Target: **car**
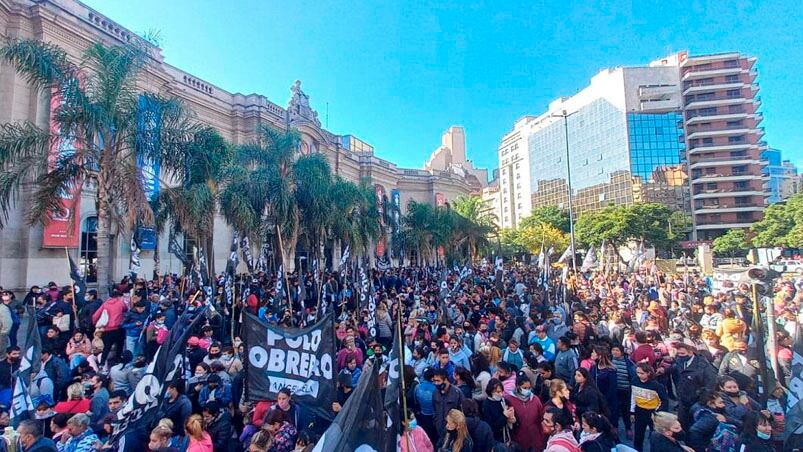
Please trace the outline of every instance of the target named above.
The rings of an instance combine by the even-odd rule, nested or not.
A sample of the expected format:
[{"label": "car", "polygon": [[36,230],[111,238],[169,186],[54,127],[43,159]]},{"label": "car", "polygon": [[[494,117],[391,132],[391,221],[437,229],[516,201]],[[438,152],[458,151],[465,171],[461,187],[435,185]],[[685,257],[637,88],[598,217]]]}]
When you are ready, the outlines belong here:
[{"label": "car", "polygon": [[794,273],[798,275],[803,275],[803,261],[788,259],[783,259],[773,262],[769,267],[779,272]]}]

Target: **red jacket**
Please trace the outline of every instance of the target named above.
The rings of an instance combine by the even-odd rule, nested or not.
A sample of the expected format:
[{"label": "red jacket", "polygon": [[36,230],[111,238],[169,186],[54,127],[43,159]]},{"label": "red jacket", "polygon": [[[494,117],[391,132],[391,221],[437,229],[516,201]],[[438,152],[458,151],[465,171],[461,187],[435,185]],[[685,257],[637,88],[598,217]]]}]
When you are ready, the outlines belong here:
[{"label": "red jacket", "polygon": [[128,308],[120,296],[107,299],[92,316],[93,323],[96,324],[105,310],[108,315],[108,322],[103,328],[104,331],[111,331],[119,329],[123,323],[124,315]]}]

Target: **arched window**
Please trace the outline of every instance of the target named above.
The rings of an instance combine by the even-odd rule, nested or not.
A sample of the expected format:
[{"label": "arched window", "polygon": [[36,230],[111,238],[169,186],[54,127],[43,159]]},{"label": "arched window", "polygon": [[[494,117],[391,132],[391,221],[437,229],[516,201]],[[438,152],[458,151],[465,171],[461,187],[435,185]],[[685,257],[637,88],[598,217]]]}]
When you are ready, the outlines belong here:
[{"label": "arched window", "polygon": [[85,276],[88,283],[97,281],[97,222],[98,220],[96,216],[90,216],[85,219],[81,225],[80,258],[80,264],[82,272]]}]

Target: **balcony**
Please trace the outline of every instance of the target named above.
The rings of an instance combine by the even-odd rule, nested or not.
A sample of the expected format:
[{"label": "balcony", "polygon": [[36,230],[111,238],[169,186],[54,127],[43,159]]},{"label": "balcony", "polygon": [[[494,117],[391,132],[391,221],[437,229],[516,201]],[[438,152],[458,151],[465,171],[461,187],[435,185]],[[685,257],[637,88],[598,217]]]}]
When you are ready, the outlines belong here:
[{"label": "balcony", "polygon": [[752,85],[740,82],[710,82],[698,84],[693,83],[683,91],[683,95],[700,92],[724,90],[748,88]]},{"label": "balcony", "polygon": [[745,104],[756,101],[754,97],[753,101],[742,96],[734,97],[719,96],[708,99],[702,100],[693,100],[685,106],[686,109],[690,109],[711,107],[731,105]]},{"label": "balcony", "polygon": [[702,158],[689,165],[690,169],[702,168],[707,167],[726,166],[739,165],[760,164],[761,160],[749,159],[732,160],[733,157],[717,157],[715,158]]},{"label": "balcony", "polygon": [[751,226],[754,222],[746,223],[726,223],[716,222],[718,223],[700,224],[696,224],[694,229],[701,230],[715,230],[730,229],[747,228]]},{"label": "balcony", "polygon": [[749,71],[738,66],[730,68],[726,68],[722,67],[714,69],[697,71],[693,69],[683,75],[681,79],[683,81],[720,76],[745,73],[748,73]]},{"label": "balcony", "polygon": [[756,134],[763,134],[763,128],[751,129],[742,125],[740,126],[710,127],[710,130],[697,130],[688,135],[688,139],[702,138],[707,137],[728,136],[739,135],[751,133]]},{"label": "balcony", "polygon": [[737,113],[725,113],[703,114],[696,113],[688,117],[685,122],[689,125],[700,122],[726,121],[733,120],[747,119],[752,116],[746,112],[739,112]]},{"label": "balcony", "polygon": [[739,173],[734,173],[719,175],[720,174],[710,175],[706,175],[692,180],[692,184],[697,184],[713,182],[729,182],[734,181],[755,180],[759,180],[763,179],[763,176],[759,174],[751,174],[747,172],[737,172]]},{"label": "balcony", "polygon": [[705,205],[702,207],[695,207],[694,212],[696,214],[705,214],[728,213],[761,211],[765,210],[763,206],[754,206],[746,205],[748,206],[730,205]]},{"label": "balcony", "polygon": [[710,199],[726,197],[757,196],[764,196],[765,192],[763,191],[759,191],[754,189],[746,191],[733,191],[722,189],[718,189],[714,190],[703,190],[702,192],[694,194],[692,198],[696,200],[699,199]]},{"label": "balcony", "polygon": [[732,151],[745,150],[752,148],[758,148],[758,145],[747,143],[742,143],[732,144],[718,144],[698,145],[694,146],[689,149],[689,154],[698,154],[710,152],[728,151]]}]

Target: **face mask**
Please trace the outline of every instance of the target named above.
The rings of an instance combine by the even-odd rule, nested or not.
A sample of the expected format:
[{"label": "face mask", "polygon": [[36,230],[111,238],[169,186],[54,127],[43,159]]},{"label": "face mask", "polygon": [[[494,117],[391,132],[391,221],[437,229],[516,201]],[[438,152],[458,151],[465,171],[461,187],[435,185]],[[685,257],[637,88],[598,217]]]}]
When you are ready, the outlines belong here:
[{"label": "face mask", "polygon": [[685,366],[688,362],[690,358],[689,356],[676,356],[675,361],[682,366]]},{"label": "face mask", "polygon": [[494,395],[489,398],[493,401],[494,401],[498,402],[502,400],[503,397],[499,395]]},{"label": "face mask", "polygon": [[677,432],[672,432],[672,437],[677,441],[683,441],[685,438],[685,433],[684,431],[681,431]]},{"label": "face mask", "polygon": [[446,388],[446,383],[441,383],[437,385],[437,387],[440,391],[444,391]]},{"label": "face mask", "polygon": [[740,391],[738,390],[734,391],[724,391],[725,393],[726,394],[731,397],[737,397],[740,395]]},{"label": "face mask", "polygon": [[528,397],[529,397],[532,395],[532,391],[529,389],[523,389],[519,391],[523,396]]},{"label": "face mask", "polygon": [[589,435],[589,433],[583,430],[580,434],[580,439],[582,440]]},{"label": "face mask", "polygon": [[206,374],[203,372],[195,372],[195,376],[198,377],[202,377]]},{"label": "face mask", "polygon": [[417,423],[416,419],[411,419],[409,422],[409,429],[412,430],[416,428],[417,427]]},{"label": "face mask", "polygon": [[758,431],[756,432],[759,439],[765,440],[769,440],[771,437],[771,433],[766,433]]}]

